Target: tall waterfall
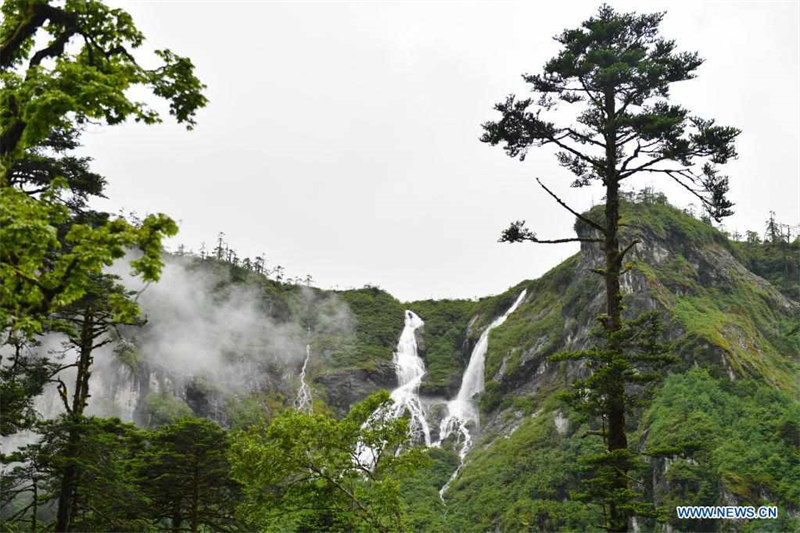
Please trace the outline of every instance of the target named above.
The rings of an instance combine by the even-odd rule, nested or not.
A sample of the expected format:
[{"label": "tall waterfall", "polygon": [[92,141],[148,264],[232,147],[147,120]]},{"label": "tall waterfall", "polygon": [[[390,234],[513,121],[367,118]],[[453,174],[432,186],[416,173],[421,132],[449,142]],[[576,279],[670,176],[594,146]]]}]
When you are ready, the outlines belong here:
[{"label": "tall waterfall", "polygon": [[299,376],[300,380],[300,385],[295,402],[295,408],[299,411],[310,411],[312,408],[312,399],[311,390],[306,380],[307,367],[311,356],[310,333],[309,329],[309,338],[306,347],[306,354],[302,368]]},{"label": "tall waterfall", "polygon": [[415,439],[423,439],[427,447],[431,445],[430,429],[425,416],[425,411],[418,393],[422,379],[426,371],[425,366],[417,351],[416,330],[424,324],[420,317],[407,309],[405,319],[405,324],[393,358],[399,386],[391,392],[391,397],[394,401],[394,409],[393,416],[399,417],[407,410],[411,417],[410,428]]},{"label": "tall waterfall", "polygon": [[462,379],[462,383],[457,396],[447,404],[448,415],[440,423],[440,437],[436,445],[441,445],[442,441],[457,432],[461,434],[462,444],[459,454],[460,460],[459,466],[448,481],[439,492],[442,497],[452,481],[456,478],[463,466],[464,460],[472,444],[472,438],[468,425],[473,422],[476,426],[479,422],[479,412],[475,397],[484,390],[484,380],[485,358],[488,348],[488,340],[490,331],[504,323],[510,314],[514,312],[523,301],[527,291],[523,290],[512,305],[504,314],[493,321],[484,331],[480,337],[471,354],[469,362]]},{"label": "tall waterfall", "polygon": [[[418,393],[422,379],[426,371],[425,366],[417,351],[416,330],[424,324],[421,318],[409,310],[405,311],[405,325],[393,357],[398,382],[398,386],[390,394],[393,404],[390,413],[376,411],[364,425],[369,426],[376,416],[387,415],[392,418],[399,418],[407,410],[410,415],[410,430],[412,438],[416,441],[423,441],[427,447],[431,445],[430,427],[426,419],[426,414]],[[375,450],[359,441],[356,451],[357,461],[362,465],[370,468],[374,466],[376,458]]]}]

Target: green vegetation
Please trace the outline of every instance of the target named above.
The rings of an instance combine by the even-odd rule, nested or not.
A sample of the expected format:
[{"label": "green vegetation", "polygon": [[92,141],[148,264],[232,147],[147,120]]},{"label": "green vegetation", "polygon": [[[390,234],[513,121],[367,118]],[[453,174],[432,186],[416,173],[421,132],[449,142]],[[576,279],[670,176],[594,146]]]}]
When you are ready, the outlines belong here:
[{"label": "green vegetation", "polygon": [[424,350],[421,355],[425,361],[427,372],[421,388],[421,393],[433,396],[451,396],[459,389],[462,372],[468,361],[464,358],[467,327],[470,319],[475,313],[476,303],[468,300],[426,300],[408,303],[407,307],[421,317],[425,323],[421,333],[424,343]]},{"label": "green vegetation", "polygon": [[[743,244],[728,240],[721,232],[665,203],[649,204],[627,202],[622,206],[623,220],[630,221],[622,234],[629,239],[639,238],[659,245],[662,258],[650,257],[646,248],[643,256],[632,261],[632,268],[644,275],[654,298],[671,313],[686,335],[676,346],[684,361],[714,363],[722,370],[729,368],[739,375],[759,377],[776,386],[800,391],[797,377],[800,367],[796,354],[800,353],[800,336],[793,333],[799,324],[790,304],[770,285],[764,283],[735,261],[740,258]],[[752,250],[762,244],[744,244]],[[798,282],[786,286],[800,286]]]},{"label": "green vegetation", "polygon": [[781,519],[775,530],[795,530],[800,524],[787,518],[786,508],[800,501],[800,402],[787,393],[750,380],[732,382],[714,377],[706,370],[693,369],[685,374],[670,376],[641,421],[642,434],[646,436],[645,448],[648,455],[669,459],[668,463],[660,462],[664,470],[657,473],[666,481],[655,486],[654,502],[662,508],[662,518],[669,520],[681,530],[704,530],[714,525],[685,521],[677,521],[674,512],[675,505],[717,505],[724,493],[733,495],[741,505],[778,505]]},{"label": "green vegetation", "polygon": [[575,458],[602,450],[601,443],[593,439],[581,438],[582,428],[576,428],[568,435],[559,434],[554,423],[554,410],[543,410],[518,422],[518,426],[508,438],[501,435],[488,447],[478,446],[472,453],[460,477],[452,485],[447,494],[449,529],[455,531],[483,531],[499,529],[505,531],[535,530],[552,531],[558,530],[579,531],[591,530],[601,517],[601,507],[570,501],[569,495],[580,487],[581,472],[575,468]]},{"label": "green vegetation", "polygon": [[[37,424],[40,440],[2,458],[5,471],[0,484],[0,510],[3,514],[2,532],[48,530],[52,528],[53,506],[61,496],[61,481],[67,468],[74,467],[78,474],[73,496],[70,529],[77,531],[117,531],[179,530],[200,531],[201,527],[227,531],[237,526],[232,514],[239,487],[231,480],[226,456],[228,445],[225,431],[209,420],[185,418],[152,432],[112,419],[85,417],[76,422],[67,417]],[[81,446],[76,454],[66,454],[65,450],[77,433]]]},{"label": "green vegetation", "polygon": [[453,529],[448,521],[449,512],[448,508],[439,496],[439,490],[448,480],[453,471],[457,468],[459,460],[456,451],[440,448],[430,448],[425,451],[427,457],[423,463],[413,472],[401,479],[401,493],[408,515],[408,531],[436,533]]},{"label": "green vegetation", "polygon": [[404,324],[404,309],[400,302],[384,291],[375,287],[366,287],[361,289],[338,292],[336,293],[349,307],[355,318],[355,341],[337,353],[335,358],[330,362],[334,366],[362,366],[366,368],[374,368],[375,361],[390,361]]},{"label": "green vegetation", "polygon": [[229,444],[225,431],[216,424],[208,420],[184,418],[171,425],[163,427],[149,436],[149,446],[136,459],[138,481],[147,500],[149,520],[155,524],[169,525],[174,532],[185,528],[193,532],[207,529],[224,530],[235,524],[234,510],[239,498],[240,486],[230,478],[230,466],[227,455]]},{"label": "green vegetation", "polygon": [[408,439],[408,422],[405,418],[395,419],[386,415],[390,400],[387,392],[379,392],[352,407],[350,413],[339,421],[324,415],[307,414],[292,410],[280,414],[268,425],[253,427],[235,437],[231,455],[235,478],[243,485],[244,499],[239,512],[248,529],[263,531],[309,530],[386,531],[405,531],[408,518],[402,499],[400,480],[412,472],[423,462],[424,454],[418,449],[404,446]]},{"label": "green vegetation", "polygon": [[[233,393],[210,376],[184,375],[186,402],[169,393],[152,393],[140,399],[148,428],[88,415],[95,355],[113,353],[125,372],[147,374],[148,355],[119,335],[143,324],[136,296],[106,269],[131,252],[133,272],[144,282],[157,282],[164,266],[160,242],[178,229],[163,213],[132,221],[90,209],[90,200],[105,194],[107,179],[91,171],[91,158],[77,155],[82,128],[86,123],[159,122],[159,114],[132,97],[143,89],[168,103],[170,115],[191,128],[196,111],[207,103],[191,62],[168,50],[156,51],[157,68],[148,71],[135,60],[144,38],[126,12],[92,0],[5,0],[0,23],[0,297],[0,434],[32,440],[0,458],[0,531],[429,531],[626,530],[629,516],[654,508],[639,524],[652,531],[663,521],[680,530],[712,530],[726,525],[676,520],[677,504],[778,504],[782,516],[764,530],[797,531],[800,500],[800,242],[770,216],[764,242],[752,231],[742,243],[668,205],[665,197],[647,188],[635,194],[620,191],[620,183],[642,171],[688,181],[704,190],[701,200],[716,219],[730,213],[726,180],[714,167],[735,156],[732,143],[739,131],[696,118],[666,102],[670,83],[690,79],[702,60],[657,37],[662,15],[621,14],[604,5],[592,19],[556,38],[563,48],[540,74],[524,78],[542,98],[519,100],[512,96],[497,106],[503,118],[486,124],[484,142],[503,144],[511,157],[548,144],[559,146],[558,162],[576,176],[575,186],[604,183],[607,203],[577,216],[576,238],[544,240],[517,221],[502,235],[506,241],[581,242],[583,250],[537,280],[522,282],[501,294],[476,301],[457,300],[401,302],[377,287],[328,292],[284,280],[282,267],[265,270],[263,257],[240,260],[220,239],[214,254],[180,259],[183,269],[209,275],[213,304],[229,300],[244,288],[261,297],[256,306],[277,330],[285,326],[292,341],[310,342],[313,355],[306,377],[315,391],[312,414],[290,409],[297,379],[292,357],[248,361],[262,383]],[[491,321],[505,312],[524,288],[527,299],[489,338],[480,424],[465,464],[442,501],[438,492],[460,463],[452,444],[426,449],[409,444],[407,419],[388,416],[389,394],[384,390],[353,404],[391,381],[390,361],[403,326],[403,309],[411,309],[425,320],[418,343],[428,369],[420,391],[426,396],[453,397],[473,345]],[[574,125],[561,128],[543,117],[556,104],[589,106]],[[52,385],[66,414],[42,421],[33,401]],[[76,359],[40,357],[54,333]],[[253,342],[237,342],[225,358],[249,357]],[[666,338],[680,362],[664,372]],[[223,425],[193,416],[212,415]],[[744,532],[763,524],[740,524]]]},{"label": "green vegetation", "polygon": [[751,271],[767,280],[787,296],[795,300],[800,300],[800,238],[795,238],[791,243],[784,240],[761,242],[757,240],[738,242],[732,243],[742,261]]},{"label": "green vegetation", "polygon": [[[565,328],[575,323],[591,323],[592,317],[588,305],[592,296],[600,287],[600,280],[577,277],[574,272],[580,258],[576,255],[561,263],[537,280],[518,285],[507,292],[514,298],[524,287],[529,291],[525,301],[509,318],[502,327],[494,329],[490,334],[485,373],[487,382],[501,376],[510,382],[526,377],[521,361],[523,356],[533,351],[542,356],[550,355],[562,344]],[[491,319],[506,311],[507,306],[493,315]]]},{"label": "green vegetation", "polygon": [[[659,35],[664,14],[619,13],[604,3],[594,16],[554,37],[560,45],[557,55],[546,62],[540,73],[522,75],[534,96],[518,99],[513,93],[494,106],[501,119],[482,124],[485,132],[481,140],[494,146],[502,143],[508,156],[524,160],[530,149],[553,145],[558,163],[574,175],[573,187],[583,187],[602,182],[605,195],[602,218],[588,218],[576,212],[537,178],[540,185],[553,199],[593,231],[573,237],[541,239],[521,221],[513,222],[503,233],[500,241],[554,244],[572,242],[598,245],[604,260],[593,271],[604,278],[606,311],[599,317],[605,336],[596,348],[570,352],[570,356],[588,361],[594,375],[576,385],[590,388],[589,395],[596,398],[597,413],[604,421],[602,430],[595,433],[603,438],[607,449],[606,458],[595,462],[596,473],[609,483],[601,490],[592,492],[604,506],[604,526],[610,531],[628,531],[629,519],[635,512],[629,477],[634,452],[628,445],[625,423],[633,408],[626,403],[626,389],[636,377],[635,355],[625,353],[621,344],[624,334],[622,280],[624,259],[636,242],[621,246],[621,186],[624,181],[644,174],[677,182],[701,200],[709,215],[717,221],[732,214],[732,203],[727,199],[728,177],[720,175],[720,167],[736,156],[734,142],[740,131],[690,114],[688,110],[670,101],[670,87],[675,83],[692,79],[703,61],[697,52],[678,52],[676,43]],[[571,107],[572,115],[554,114],[555,108]],[[564,123],[564,116],[575,116],[572,122]]]},{"label": "green vegetation", "polygon": [[157,427],[176,422],[181,419],[192,416],[192,410],[186,403],[171,394],[165,393],[150,393],[146,400],[148,419],[149,417],[148,425],[151,427]]}]

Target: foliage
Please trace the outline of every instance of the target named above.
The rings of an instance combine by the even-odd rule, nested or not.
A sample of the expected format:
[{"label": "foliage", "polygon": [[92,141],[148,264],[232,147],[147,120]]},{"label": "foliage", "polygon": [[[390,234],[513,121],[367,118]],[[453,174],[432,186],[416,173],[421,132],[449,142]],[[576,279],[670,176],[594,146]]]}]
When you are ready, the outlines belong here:
[{"label": "foliage", "polygon": [[[225,431],[208,420],[185,419],[151,433],[115,419],[88,417],[75,418],[66,416],[52,421],[41,422],[36,429],[38,439],[1,458],[4,468],[0,488],[0,514],[5,522],[3,531],[17,531],[26,526],[31,530],[53,528],[53,503],[60,498],[62,481],[66,470],[72,468],[79,473],[77,488],[71,502],[72,512],[68,529],[78,531],[146,531],[151,525],[162,529],[166,524],[179,531],[184,521],[188,530],[197,531],[201,525],[223,531],[233,530],[237,526],[232,516],[234,503],[238,497],[238,485],[230,479]],[[65,453],[76,433],[82,446],[75,453]]]},{"label": "foliage", "polygon": [[230,477],[230,467],[227,456],[229,445],[224,430],[213,422],[201,419],[185,418],[161,428],[150,435],[148,449],[137,457],[137,472],[142,489],[149,502],[148,518],[154,525],[167,524],[174,530],[182,530],[186,526],[192,533],[209,527],[217,531],[228,531],[236,525],[233,516],[240,488]]},{"label": "foliage", "polygon": [[453,530],[448,521],[448,508],[440,496],[439,491],[446,483],[459,464],[457,451],[436,447],[425,449],[428,459],[415,471],[400,478],[402,498],[408,513],[408,530],[418,532],[429,532],[434,533]]},{"label": "foliage", "polygon": [[330,362],[335,366],[362,365],[373,368],[376,361],[390,361],[403,327],[404,308],[396,299],[381,289],[373,287],[366,287],[361,289],[344,291],[336,293],[349,307],[355,318],[355,341],[336,354],[336,359]]},{"label": "foliage", "polygon": [[40,343],[36,340],[11,333],[6,343],[11,354],[4,358],[0,357],[0,415],[0,435],[6,436],[31,427],[37,419],[37,413],[34,407],[34,398],[42,394],[45,386],[59,369],[61,365],[37,354]]},{"label": "foliage", "polygon": [[286,399],[280,392],[253,394],[244,397],[229,400],[226,405],[226,413],[231,423],[231,427],[235,429],[242,429],[267,422],[274,416],[285,409],[287,404]]},{"label": "foliage", "polygon": [[[605,333],[602,349],[584,351],[598,376],[583,383],[595,389],[607,428],[603,432],[608,451],[601,460],[598,480],[605,479],[603,488],[589,493],[599,496],[607,509],[606,527],[611,531],[627,531],[628,519],[634,509],[628,478],[630,468],[625,419],[630,415],[625,396],[626,382],[633,377],[621,343],[624,332],[620,279],[626,255],[638,241],[620,247],[620,184],[630,177],[646,173],[668,177],[693,193],[716,220],[732,214],[732,203],[727,200],[728,178],[720,175],[718,166],[737,156],[733,142],[740,132],[736,128],[717,126],[714,121],[691,116],[687,110],[668,101],[670,84],[691,79],[702,62],[697,53],[677,52],[675,42],[659,36],[659,26],[665,14],[618,13],[605,3],[594,16],[583,22],[579,28],[566,30],[554,38],[561,46],[558,54],[546,63],[541,74],[522,76],[537,96],[519,100],[512,94],[494,108],[502,114],[499,121],[485,123],[482,141],[495,145],[503,143],[507,155],[524,159],[530,149],[553,145],[559,164],[575,176],[572,186],[581,187],[600,181],[605,189],[604,219],[595,221],[576,212],[537,178],[540,185],[558,203],[592,229],[591,234],[575,238],[541,239],[521,221],[514,222],[502,234],[501,241],[547,243],[578,242],[599,244],[605,258],[602,267],[593,270],[605,279],[607,312],[599,317]],[[580,105],[574,124],[562,125],[548,119],[558,107]]]},{"label": "foliage", "polygon": [[455,392],[458,388],[463,370],[467,362],[463,358],[468,323],[475,310],[475,302],[467,300],[427,300],[408,303],[407,306],[424,320],[424,327],[421,331],[421,335],[424,340],[424,349],[421,354],[425,361],[427,372],[423,379],[421,390],[423,394],[448,396]]},{"label": "foliage", "polygon": [[754,241],[732,242],[739,255],[750,270],[768,281],[786,295],[796,301],[800,301],[800,239],[796,238],[791,242],[780,240],[774,243]]},{"label": "foliage", "polygon": [[475,448],[458,479],[452,484],[447,494],[449,530],[476,531],[498,530],[585,531],[598,522],[601,514],[598,506],[569,500],[569,495],[580,487],[580,472],[575,466],[575,458],[600,451],[601,447],[599,441],[581,438],[580,427],[567,435],[558,434],[553,420],[554,412],[548,408],[518,422],[518,427],[506,438],[499,436],[490,445]]},{"label": "foliage", "polygon": [[[146,522],[141,517],[144,501],[135,484],[132,466],[133,457],[141,450],[144,443],[143,434],[132,425],[122,423],[117,419],[83,418],[76,420],[67,416],[55,420],[40,423],[37,429],[40,439],[3,458],[3,463],[15,465],[3,475],[5,505],[19,506],[16,517],[11,519],[11,523],[32,525],[36,520],[43,521],[41,512],[36,516],[37,509],[44,509],[60,496],[61,480],[66,470],[71,468],[81,473],[79,487],[71,501],[72,513],[71,527],[78,531],[114,530],[121,531],[141,530]],[[80,435],[81,446],[77,453],[71,454],[64,453],[76,433]]]},{"label": "foliage", "polygon": [[288,410],[275,417],[270,424],[251,428],[237,435],[231,449],[234,478],[244,486],[244,502],[240,508],[240,515],[248,527],[265,531],[305,530],[398,531],[404,529],[407,519],[402,501],[400,479],[412,472],[422,463],[423,456],[419,449],[405,447],[409,436],[407,419],[393,419],[388,413],[391,401],[387,392],[378,392],[353,407],[345,418],[337,421],[325,415],[304,413]]},{"label": "foliage", "polygon": [[42,332],[48,314],[81,298],[91,283],[91,277],[98,274],[115,260],[122,258],[132,246],[142,251],[141,257],[131,261],[134,274],[141,275],[144,280],[157,280],[162,266],[160,241],[163,237],[173,235],[178,231],[175,222],[163,215],[148,216],[139,226],[117,218],[97,228],[86,224],[71,224],[61,240],[57,229],[69,221],[69,210],[50,193],[37,200],[12,188],[1,188],[0,193],[0,293],[0,326],[33,334]]},{"label": "foliage", "polygon": [[58,190],[58,199],[74,213],[86,214],[89,198],[102,196],[107,183],[105,178],[91,170],[90,165],[92,159],[84,156],[80,157],[72,153],[80,146],[79,139],[79,128],[53,129],[47,138],[37,145],[29,147],[19,159],[15,160],[8,175],[9,185],[22,191],[27,195],[35,197],[46,191],[53,189],[53,185],[60,182],[65,185]]},{"label": "foliage", "polygon": [[[144,41],[127,12],[109,8],[98,1],[69,1],[56,5],[44,0],[8,0],[3,3],[0,27],[0,100],[3,110],[0,114],[0,329],[12,345],[31,341],[33,336],[53,329],[53,314],[66,311],[68,306],[86,298],[105,268],[134,249],[138,255],[130,262],[133,272],[145,281],[157,281],[163,265],[160,258],[162,239],[178,232],[176,224],[162,213],[134,221],[85,210],[89,196],[102,196],[105,179],[89,170],[90,158],[72,156],[82,124],[93,120],[115,125],[130,117],[149,123],[160,121],[158,114],[143,103],[131,99],[128,90],[141,85],[170,103],[170,111],[179,121],[193,126],[195,112],[206,102],[190,61],[166,50],[156,52],[163,65],[151,70],[139,66],[131,52]],[[32,395],[40,391],[45,380],[42,365],[16,350],[10,362],[0,361],[4,369],[3,395],[11,409],[3,413],[3,432],[26,427]],[[110,313],[123,322],[134,313],[135,304],[124,294],[116,290],[105,298]]]},{"label": "foliage", "polygon": [[[714,377],[705,369],[691,369],[688,373],[667,377],[661,391],[643,417],[641,425],[647,454],[661,459],[668,484],[658,484],[654,498],[664,517],[681,530],[706,530],[710,525],[697,521],[677,521],[674,511],[675,505],[713,505],[720,501],[722,491],[731,494],[743,505],[778,505],[782,520],[786,520],[787,506],[796,505],[800,497],[800,402],[786,393],[753,381],[726,382]],[[784,531],[798,527],[784,522]]]},{"label": "foliage", "polygon": [[[608,413],[613,412],[613,402],[623,401],[629,418],[648,400],[654,384],[661,378],[663,369],[676,359],[670,353],[672,347],[662,342],[662,319],[658,312],[649,312],[623,322],[623,328],[610,334],[615,350],[603,347],[559,353],[551,357],[552,360],[584,360],[590,372],[587,377],[576,379],[569,390],[564,391],[560,394],[570,405],[593,421],[600,421],[588,434],[599,435],[607,446],[603,452],[588,455],[580,458],[590,472],[585,481],[585,490],[575,493],[573,497],[603,504],[604,508],[612,508],[634,515],[649,515],[654,511],[640,491],[629,485],[620,488],[618,481],[620,473],[633,477],[634,471],[643,469],[643,465],[635,452],[625,447],[615,448],[609,445],[613,436],[609,429]],[[605,332],[599,329],[597,336],[604,336]]]},{"label": "foliage", "polygon": [[[175,223],[163,215],[149,216],[136,225],[117,218],[103,224],[69,223],[71,211],[84,205],[87,195],[100,195],[105,180],[89,171],[87,158],[50,157],[41,150],[51,149],[57,154],[76,148],[76,127],[92,119],[116,125],[130,116],[150,124],[160,120],[157,113],[128,95],[129,89],[142,85],[170,103],[170,112],[180,121],[192,126],[195,112],[206,102],[190,61],[167,50],[156,52],[164,64],[150,71],[139,66],[130,50],[140,47],[143,37],[126,11],[110,8],[97,1],[69,1],[59,7],[42,0],[9,0],[3,3],[3,20],[0,24],[0,100],[3,110],[0,120],[0,276],[3,282],[0,288],[0,326],[38,334],[42,329],[42,316],[81,297],[91,274],[98,274],[132,247],[138,247],[144,254],[131,262],[135,273],[147,280],[157,280],[161,264],[159,258],[161,238],[176,233]],[[68,186],[77,200],[61,202],[63,188]],[[50,39],[37,39],[48,34]]]},{"label": "foliage", "polygon": [[160,121],[158,113],[142,102],[132,99],[129,91],[136,87],[146,88],[154,95],[169,102],[170,112],[179,121],[193,127],[195,112],[206,104],[206,100],[202,93],[203,85],[195,76],[191,61],[168,50],[155,50],[162,64],[149,70],[138,63],[133,53],[145,40],[125,10],[110,8],[95,0],[81,1],[69,0],[61,6],[40,0],[7,0],[2,7],[3,21],[0,25],[0,69],[0,100],[3,110],[0,120],[0,187],[8,186],[7,175],[12,164],[26,149],[40,145],[56,129],[98,120],[111,125],[120,123],[130,117],[148,124]]},{"label": "foliage", "polygon": [[148,419],[148,425],[152,428],[174,423],[182,419],[192,416],[192,410],[185,402],[168,393],[152,393],[147,396],[146,400]]}]

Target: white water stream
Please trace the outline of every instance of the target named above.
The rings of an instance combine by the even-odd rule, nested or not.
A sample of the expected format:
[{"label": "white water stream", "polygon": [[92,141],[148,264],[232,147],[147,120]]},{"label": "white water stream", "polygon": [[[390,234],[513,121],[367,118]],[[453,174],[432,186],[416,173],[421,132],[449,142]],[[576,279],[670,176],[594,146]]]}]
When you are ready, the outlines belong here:
[{"label": "white water stream", "polygon": [[413,312],[407,310],[405,316],[405,326],[401,334],[393,359],[398,381],[398,387],[392,391],[391,397],[394,401],[393,417],[401,417],[406,410],[411,416],[410,429],[415,440],[424,440],[426,446],[431,446],[430,428],[426,419],[426,413],[419,396],[419,389],[422,379],[426,372],[425,366],[417,351],[416,330],[425,323]]},{"label": "white water stream", "polygon": [[295,408],[299,411],[311,411],[312,407],[312,399],[311,390],[306,380],[306,374],[307,368],[311,355],[311,347],[310,342],[307,342],[306,347],[306,354],[300,374],[300,385],[295,402]]},{"label": "white water stream", "polygon": [[[418,392],[422,379],[426,372],[424,363],[417,352],[416,330],[424,324],[421,318],[407,309],[405,313],[405,325],[393,356],[398,385],[390,394],[393,404],[389,412],[376,411],[364,426],[369,426],[377,416],[388,415],[389,418],[400,418],[407,410],[411,418],[409,427],[412,439],[417,442],[423,441],[427,447],[431,445],[430,427],[426,419],[426,414]],[[369,446],[359,441],[356,452],[357,461],[362,465],[371,469],[376,461],[376,451]]]},{"label": "white water stream", "polygon": [[462,445],[459,453],[460,461],[459,466],[448,481],[438,492],[442,498],[451,483],[458,475],[463,466],[465,457],[472,444],[472,436],[469,428],[469,424],[479,425],[479,411],[475,397],[484,390],[484,379],[485,359],[488,348],[489,333],[493,329],[503,324],[507,319],[519,306],[525,298],[526,290],[523,290],[512,305],[504,314],[493,321],[484,331],[480,337],[471,354],[469,362],[462,379],[462,383],[457,396],[447,404],[448,415],[441,421],[439,439],[435,445],[440,446],[443,440],[457,432],[460,433]]}]

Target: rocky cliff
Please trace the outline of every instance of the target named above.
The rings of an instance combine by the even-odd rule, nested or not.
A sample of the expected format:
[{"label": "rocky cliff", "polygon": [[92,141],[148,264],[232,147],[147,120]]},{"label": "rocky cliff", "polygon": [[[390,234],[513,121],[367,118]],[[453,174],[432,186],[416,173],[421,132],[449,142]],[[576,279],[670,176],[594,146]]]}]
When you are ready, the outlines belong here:
[{"label": "rocky cliff", "polygon": [[[586,371],[580,362],[553,362],[549,357],[561,351],[586,348],[594,342],[592,331],[605,305],[602,278],[593,272],[603,259],[597,245],[584,245],[581,251],[540,278],[519,283],[502,294],[475,301],[461,300],[401,302],[374,286],[351,291],[326,291],[278,283],[236,267],[207,260],[173,258],[168,267],[190,289],[212,295],[207,299],[176,307],[173,302],[188,298],[167,282],[162,297],[142,301],[151,321],[142,331],[128,332],[134,349],[107,355],[107,364],[97,372],[94,409],[148,425],[188,413],[210,417],[227,426],[240,426],[292,405],[307,344],[311,354],[307,375],[316,409],[341,414],[372,391],[396,387],[392,355],[403,327],[403,309],[413,310],[426,324],[417,330],[417,347],[427,369],[420,391],[436,441],[447,400],[455,397],[472,350],[489,323],[505,312],[525,288],[526,296],[507,321],[489,333],[485,364],[485,391],[479,396],[480,419],[473,429],[475,442],[443,502],[437,492],[455,469],[457,444],[451,439],[431,451],[433,466],[408,482],[409,505],[416,506],[419,529],[435,531],[446,527],[464,530],[585,528],[596,522],[599,509],[568,497],[582,485],[578,459],[601,446],[594,438],[583,438],[590,424],[560,400],[558,393]],[[641,464],[640,488],[665,509],[674,504],[778,503],[784,510],[781,524],[788,525],[800,499],[800,304],[791,298],[800,282],[789,275],[779,279],[782,291],[752,271],[754,249],[747,252],[712,227],[662,203],[624,204],[622,242],[635,244],[623,280],[625,313],[629,318],[653,309],[663,317],[665,339],[673,343],[677,359],[645,406],[628,419],[633,442],[648,459]],[[201,322],[179,318],[200,305],[218,309]],[[671,516],[661,517],[671,528],[700,529],[714,525],[682,522]],[[637,521],[637,528],[662,527],[652,518]],[[800,264],[800,246],[789,247],[790,260]],[[580,222],[574,228],[580,236],[591,232]],[[601,216],[597,208],[586,216]],[[172,326],[157,330],[165,320]]]}]

